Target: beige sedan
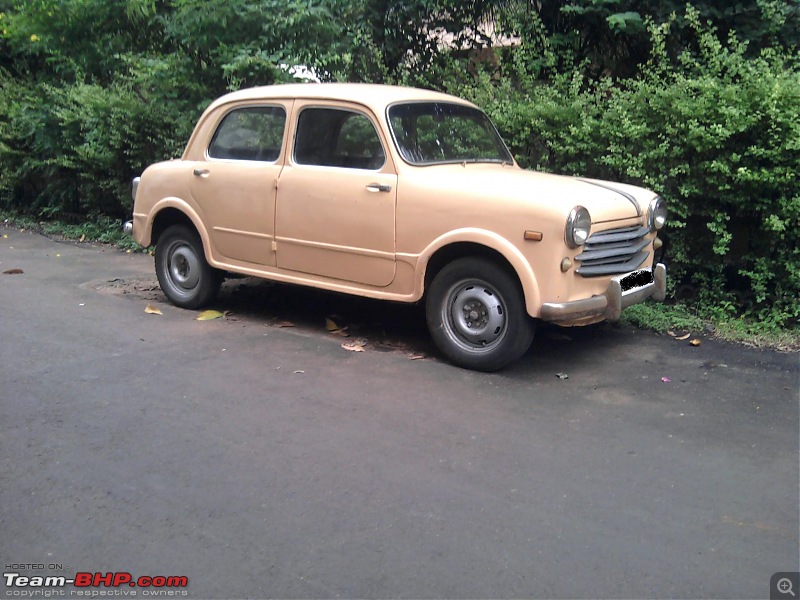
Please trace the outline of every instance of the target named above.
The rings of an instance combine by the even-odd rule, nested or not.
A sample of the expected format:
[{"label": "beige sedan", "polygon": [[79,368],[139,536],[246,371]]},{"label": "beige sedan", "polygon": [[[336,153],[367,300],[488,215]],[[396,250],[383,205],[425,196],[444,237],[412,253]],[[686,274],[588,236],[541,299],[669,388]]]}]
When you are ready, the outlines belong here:
[{"label": "beige sedan", "polygon": [[152,165],[134,183],[134,219],[125,226],[141,246],[156,245],[156,272],[165,295],[176,305],[193,309],[212,302],[226,273],[235,273],[391,301],[425,302],[430,333],[441,352],[456,365],[479,370],[497,370],[520,358],[532,343],[537,318],[571,326],[618,318],[623,307],[650,298],[664,300],[667,269],[652,260],[666,216],[665,204],[654,192],[624,184],[546,174],[520,169],[487,116],[474,105],[456,97],[418,89],[361,84],[291,84],[241,90],[217,99],[202,115],[181,158]]}]

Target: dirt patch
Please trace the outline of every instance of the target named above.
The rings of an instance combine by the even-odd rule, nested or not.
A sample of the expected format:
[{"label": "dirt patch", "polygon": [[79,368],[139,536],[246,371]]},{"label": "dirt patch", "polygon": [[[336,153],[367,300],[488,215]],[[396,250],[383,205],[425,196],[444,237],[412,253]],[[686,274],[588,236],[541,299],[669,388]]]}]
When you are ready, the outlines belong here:
[{"label": "dirt patch", "polygon": [[168,302],[161,289],[155,276],[145,276],[135,278],[125,279],[119,278],[103,281],[92,282],[91,288],[105,294],[133,297],[151,302]]},{"label": "dirt patch", "polygon": [[[215,302],[209,307],[224,313],[226,321],[248,321],[278,328],[295,327],[341,338],[342,344],[363,343],[364,351],[403,352],[414,358],[421,358],[436,354],[427,332],[424,312],[421,306],[384,302],[308,288],[277,283],[255,278],[234,278],[225,281]],[[120,278],[93,282],[88,286],[100,293],[133,298],[149,303],[170,304],[159,287],[156,276],[152,275],[125,279]]]}]

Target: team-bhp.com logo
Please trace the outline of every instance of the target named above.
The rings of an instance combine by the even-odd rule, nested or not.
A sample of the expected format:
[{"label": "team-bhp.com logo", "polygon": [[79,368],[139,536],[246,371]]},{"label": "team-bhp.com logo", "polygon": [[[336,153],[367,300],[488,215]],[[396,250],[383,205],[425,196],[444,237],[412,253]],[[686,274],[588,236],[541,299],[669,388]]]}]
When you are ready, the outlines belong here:
[{"label": "team-bhp.com logo", "polygon": [[[188,587],[188,578],[184,576],[142,576],[134,578],[129,572],[111,572],[105,573],[77,572],[74,577],[26,575],[13,572],[7,572],[3,574],[7,590],[6,596],[44,596],[43,591],[49,590],[57,595],[65,595],[63,588],[70,586],[78,589],[69,590],[69,595],[98,597],[96,596],[136,596],[137,592],[128,588],[138,588],[142,596],[185,596],[189,593],[182,589]],[[113,587],[116,591],[100,589]]]}]

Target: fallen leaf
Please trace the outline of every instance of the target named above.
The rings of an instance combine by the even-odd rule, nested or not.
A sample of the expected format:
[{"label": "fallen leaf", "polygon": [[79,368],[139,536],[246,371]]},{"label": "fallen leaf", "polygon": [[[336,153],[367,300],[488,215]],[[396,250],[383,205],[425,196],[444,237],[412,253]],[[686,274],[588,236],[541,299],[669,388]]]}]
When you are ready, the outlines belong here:
[{"label": "fallen leaf", "polygon": [[692,346],[696,347],[701,345],[701,340],[697,338],[693,338],[695,339],[690,340],[689,344]]},{"label": "fallen leaf", "polygon": [[214,310],[207,310],[202,312],[197,316],[196,320],[202,321],[206,321],[211,320],[222,318],[225,316],[222,312]]},{"label": "fallen leaf", "polygon": [[297,370],[292,373],[294,374],[303,374],[306,372],[302,370]]},{"label": "fallen leaf", "polygon": [[661,380],[662,382],[667,383],[671,383],[671,379],[668,377],[662,377]]},{"label": "fallen leaf", "polygon": [[145,309],[144,312],[148,314],[161,315],[163,315],[162,311],[159,309],[148,304]]},{"label": "fallen leaf", "polygon": [[333,333],[340,331],[341,327],[334,321],[327,316],[325,320],[326,324],[326,331]]},{"label": "fallen leaf", "polygon": [[7,275],[11,275],[22,274],[24,273],[22,269],[16,268],[12,268],[14,269],[9,269],[3,272],[3,274]]},{"label": "fallen leaf", "polygon": [[6,234],[4,234],[3,237],[4,239],[8,239],[8,235]]},{"label": "fallen leaf", "polygon": [[691,334],[686,333],[685,335],[678,337],[674,338],[678,341],[683,341],[689,338]]},{"label": "fallen leaf", "polygon": [[426,356],[424,355],[412,355],[410,358],[410,360],[421,360],[426,358]]},{"label": "fallen leaf", "polygon": [[353,343],[343,343],[345,344],[341,344],[341,347],[346,350],[354,352],[365,352],[364,347]]},{"label": "fallen leaf", "polygon": [[86,238],[85,234],[83,234],[79,240],[79,242],[84,242]]},{"label": "fallen leaf", "polygon": [[672,337],[676,337],[677,335],[674,331],[670,330],[668,330],[667,333]]},{"label": "fallen leaf", "polygon": [[565,373],[558,373],[557,372],[556,377],[562,380],[565,380],[569,378],[569,375]]},{"label": "fallen leaf", "polygon": [[278,328],[282,328],[295,327],[295,324],[291,322],[287,321],[280,321],[275,324]]}]

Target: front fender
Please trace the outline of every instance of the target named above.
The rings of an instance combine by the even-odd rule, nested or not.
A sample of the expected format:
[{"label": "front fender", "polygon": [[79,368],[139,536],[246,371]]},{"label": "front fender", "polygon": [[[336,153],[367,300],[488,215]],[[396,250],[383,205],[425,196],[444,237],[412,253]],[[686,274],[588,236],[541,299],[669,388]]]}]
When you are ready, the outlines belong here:
[{"label": "front fender", "polygon": [[437,238],[427,246],[419,256],[415,286],[417,291],[416,295],[421,298],[424,293],[426,274],[431,260],[437,252],[453,244],[468,243],[482,246],[493,250],[502,256],[510,265],[516,273],[522,288],[528,314],[535,315],[539,313],[541,302],[539,288],[536,277],[528,261],[518,248],[506,239],[496,233],[478,228],[464,228],[449,232]]}]

